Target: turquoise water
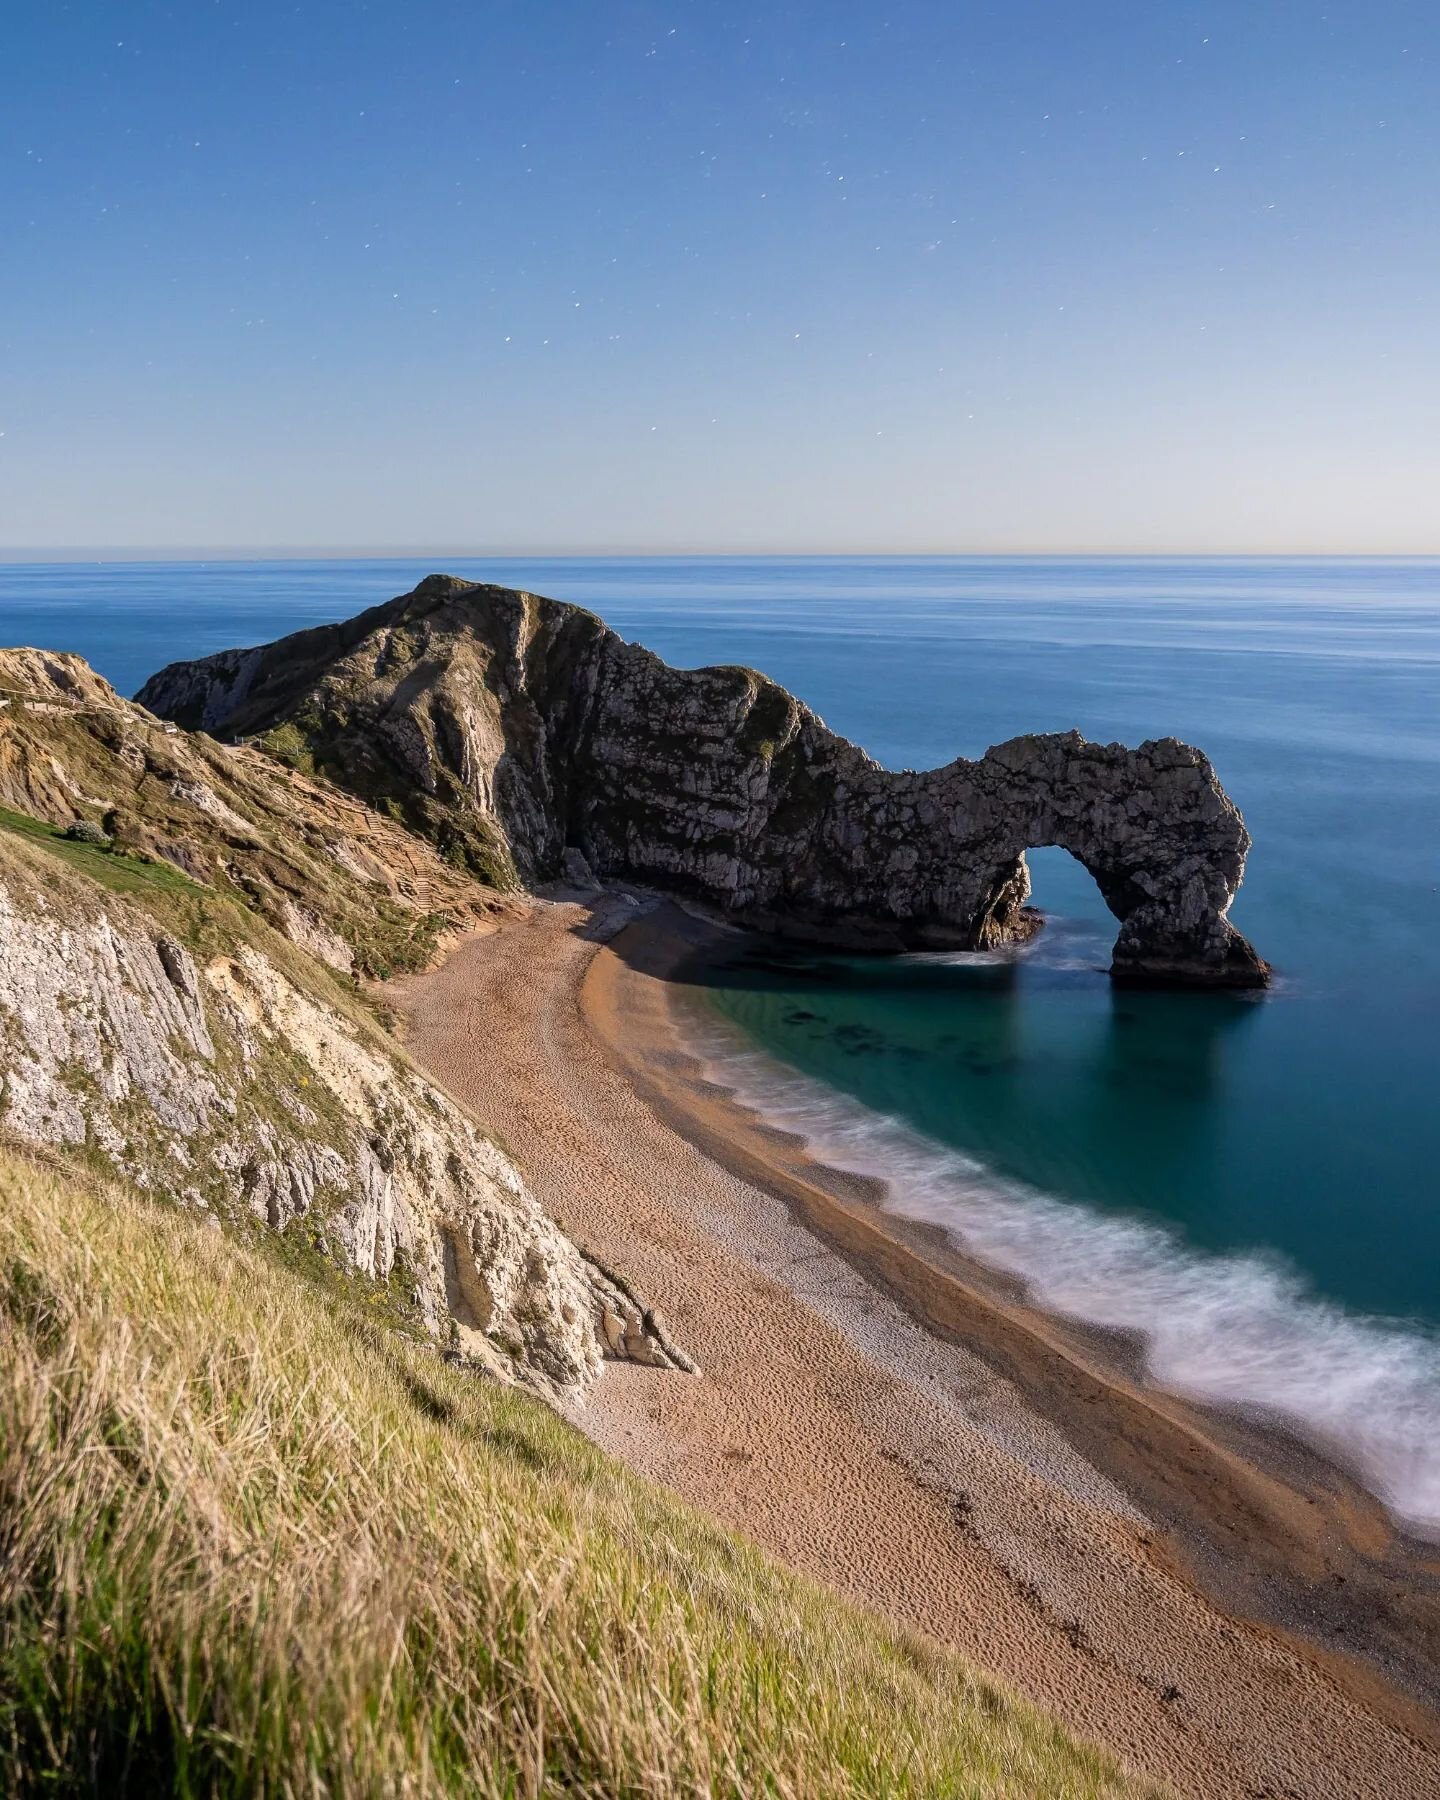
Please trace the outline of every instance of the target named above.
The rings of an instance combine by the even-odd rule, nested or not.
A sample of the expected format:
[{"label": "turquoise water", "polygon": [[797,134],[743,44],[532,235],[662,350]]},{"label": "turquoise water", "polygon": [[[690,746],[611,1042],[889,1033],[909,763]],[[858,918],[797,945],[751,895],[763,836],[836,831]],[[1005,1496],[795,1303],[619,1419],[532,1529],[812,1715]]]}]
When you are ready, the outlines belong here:
[{"label": "turquoise water", "polygon": [[[1087,875],[1061,851],[1034,855],[1035,898],[1052,920],[1033,950],[1004,958],[910,957],[884,962],[757,951],[709,991],[728,1076],[838,1157],[890,1176],[892,1204],[946,1225],[973,1250],[1022,1275],[1057,1309],[1142,1331],[1156,1377],[1186,1391],[1280,1413],[1351,1458],[1408,1518],[1440,1521],[1440,1112],[1440,564],[1425,561],[765,560],[529,561],[447,562],[448,568],[577,600],[676,663],[746,662],[767,670],[889,766],[933,766],[1022,732],[1077,727],[1101,741],[1174,734],[1202,745],[1245,814],[1257,845],[1233,917],[1281,976],[1265,998],[1114,993],[1102,973],[1114,928]],[[0,639],[77,649],[127,692],[162,662],[337,617],[413,585],[422,563],[290,563],[0,568]]]}]

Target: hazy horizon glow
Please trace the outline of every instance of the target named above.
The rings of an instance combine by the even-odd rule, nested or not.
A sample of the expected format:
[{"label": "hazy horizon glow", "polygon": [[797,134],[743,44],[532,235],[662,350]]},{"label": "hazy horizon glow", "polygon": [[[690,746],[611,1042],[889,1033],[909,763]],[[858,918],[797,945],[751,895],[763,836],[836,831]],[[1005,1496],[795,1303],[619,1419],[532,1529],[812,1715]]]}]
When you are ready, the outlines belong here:
[{"label": "hazy horizon glow", "polygon": [[0,221],[10,265],[0,296],[0,556],[354,554],[648,553],[1434,553],[1440,550],[1440,108],[1440,16],[1427,0],[1312,5],[964,4],[944,0],[754,6],[532,0],[196,5],[78,0],[10,20],[0,143]]}]

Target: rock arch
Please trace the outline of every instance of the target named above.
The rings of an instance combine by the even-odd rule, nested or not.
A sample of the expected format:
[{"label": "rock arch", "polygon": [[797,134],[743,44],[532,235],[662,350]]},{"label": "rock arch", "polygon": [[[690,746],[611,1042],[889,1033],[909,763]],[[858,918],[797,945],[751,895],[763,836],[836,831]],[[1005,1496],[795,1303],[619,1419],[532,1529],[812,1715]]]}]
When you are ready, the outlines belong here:
[{"label": "rock arch", "polygon": [[1025,850],[1058,844],[1085,866],[1120,925],[1110,972],[1125,982],[1228,987],[1264,986],[1269,969],[1227,918],[1251,843],[1242,819],[1203,753],[1170,737],[1131,748],[1091,743],[1077,732],[1024,736],[929,772],[888,771],[834,733],[782,689],[750,671],[729,669],[680,673],[615,639],[617,668],[569,765],[583,767],[568,832],[598,871],[686,889],[746,922],[790,935],[862,949],[985,948],[1031,936],[1040,921],[1030,908]]},{"label": "rock arch", "polygon": [[482,868],[495,841],[524,881],[558,876],[569,848],[581,851],[596,872],[691,894],[744,924],[875,951],[932,946],[986,947],[1034,931],[1025,850],[1057,843],[1086,865],[1120,924],[1112,971],[1122,981],[1262,986],[1268,969],[1227,918],[1250,844],[1242,819],[1201,752],[1170,737],[1131,748],[1090,743],[1077,732],[1013,738],[979,757],[925,772],[885,770],[769,679],[745,668],[674,669],[581,609],[528,594],[432,575],[414,591],[342,624],[164,669],[141,690],[142,703],[181,723],[238,737],[285,723],[302,734],[323,772],[394,809],[412,825]]},{"label": "rock arch", "polygon": [[1096,745],[1075,732],[1014,739],[989,751],[978,764],[963,765],[976,786],[992,792],[987,810],[1009,822],[998,829],[990,894],[977,908],[975,941],[999,942],[1025,935],[1030,883],[1025,851],[1053,846],[1066,850],[1089,872],[1112,915],[1120,922],[1110,973],[1119,981],[1250,987],[1265,985],[1269,970],[1226,916],[1243,877],[1250,839],[1239,811],[1225,794],[1202,753],[1172,738],[1147,742],[1133,750],[1120,745]]}]

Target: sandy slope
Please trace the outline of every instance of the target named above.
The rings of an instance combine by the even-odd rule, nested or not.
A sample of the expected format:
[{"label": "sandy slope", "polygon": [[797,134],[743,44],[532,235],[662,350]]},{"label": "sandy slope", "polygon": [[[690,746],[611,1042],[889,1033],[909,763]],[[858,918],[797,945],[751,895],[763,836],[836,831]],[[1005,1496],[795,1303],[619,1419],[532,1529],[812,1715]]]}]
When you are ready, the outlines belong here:
[{"label": "sandy slope", "polygon": [[[804,1181],[792,1146],[726,1113],[676,1035],[663,917],[626,931],[622,957],[602,944],[633,912],[609,899],[593,914],[580,904],[538,905],[529,918],[462,944],[438,970],[389,987],[417,1057],[510,1146],[542,1201],[581,1243],[634,1278],[705,1371],[700,1381],[623,1366],[610,1368],[583,1416],[591,1435],[631,1464],[748,1531],[783,1558],[964,1651],[1138,1768],[1192,1795],[1404,1800],[1440,1792],[1433,1717],[1362,1661],[1335,1662],[1291,1635],[1229,1617],[1196,1590],[1195,1567],[1208,1559],[1225,1581],[1225,1554],[1253,1545],[1255,1580],[1278,1595],[1271,1613],[1356,1566],[1354,1548],[1301,1529],[1294,1492],[1224,1449],[1198,1442],[1185,1421],[1097,1381],[1060,1341],[1035,1338],[1016,1312],[982,1302],[878,1227],[862,1196],[846,1207]],[[1396,1618],[1399,1641],[1415,1642],[1400,1578],[1362,1610]],[[1375,1535],[1374,1518],[1352,1507],[1352,1536]],[[1327,1613],[1312,1623],[1322,1634],[1345,1632]]]}]

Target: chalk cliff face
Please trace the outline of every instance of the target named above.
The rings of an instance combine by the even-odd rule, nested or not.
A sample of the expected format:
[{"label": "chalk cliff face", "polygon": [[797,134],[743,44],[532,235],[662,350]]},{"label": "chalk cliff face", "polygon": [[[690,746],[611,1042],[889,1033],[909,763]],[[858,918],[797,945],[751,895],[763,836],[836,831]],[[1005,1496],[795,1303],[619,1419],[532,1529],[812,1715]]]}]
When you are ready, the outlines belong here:
[{"label": "chalk cliff face", "polygon": [[602,876],[626,877],[693,895],[745,924],[857,948],[991,947],[1029,935],[1027,848],[1062,845],[1088,868],[1120,925],[1111,972],[1124,981],[1262,986],[1268,968],[1225,917],[1243,875],[1249,835],[1203,754],[1171,738],[1129,748],[1089,743],[1076,733],[1022,737],[931,772],[887,772],[776,684],[746,668],[676,671],[581,609],[523,593],[432,575],[414,591],[342,624],[164,669],[141,689],[141,703],[183,725],[217,734],[303,744],[305,757],[333,781],[391,809],[432,838],[452,861],[530,881],[557,875],[570,849]]},{"label": "chalk cliff face", "polygon": [[419,1323],[500,1374],[565,1388],[588,1384],[607,1355],[665,1366],[684,1362],[621,1283],[582,1256],[532,1198],[513,1164],[454,1103],[398,1055],[381,1033],[334,1007],[256,944],[240,941],[198,957],[139,908],[114,894],[99,894],[46,856],[0,831],[0,1131],[14,1142],[59,1152],[221,1220],[253,1219],[373,1281],[390,1283]]},{"label": "chalk cliff face", "polygon": [[[78,658],[0,651],[0,1140],[114,1177],[236,1228],[275,1231],[296,1252],[386,1288],[404,1319],[499,1375],[551,1389],[583,1388],[607,1357],[688,1368],[656,1319],[617,1276],[590,1261],[540,1208],[507,1156],[392,1041],[348,977],[353,956],[388,941],[361,926],[366,913],[390,907],[389,929],[410,945],[414,908],[438,895],[472,923],[496,898],[446,865],[397,826],[376,819],[374,833],[348,817],[346,798],[254,754],[183,736],[123,701]],[[121,839],[99,828],[123,806],[133,823]],[[88,828],[89,839],[55,834],[74,820]]]}]

